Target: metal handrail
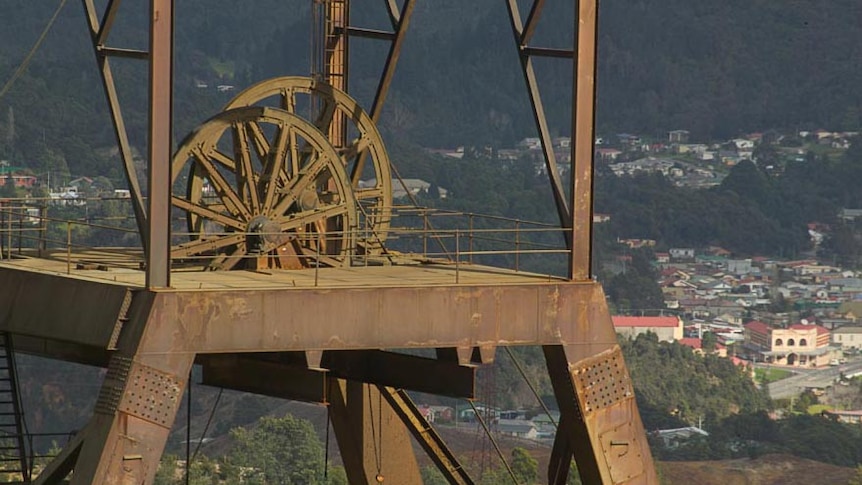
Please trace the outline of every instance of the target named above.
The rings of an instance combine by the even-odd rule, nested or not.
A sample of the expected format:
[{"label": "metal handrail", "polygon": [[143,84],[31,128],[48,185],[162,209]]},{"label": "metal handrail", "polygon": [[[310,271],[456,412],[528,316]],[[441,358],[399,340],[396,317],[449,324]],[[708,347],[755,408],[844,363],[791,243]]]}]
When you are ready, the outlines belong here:
[{"label": "metal handrail", "polygon": [[[565,230],[547,223],[443,209],[394,206],[383,210],[390,214],[385,232],[386,246],[381,257],[391,257],[399,251],[437,263],[454,263],[458,279],[463,265],[484,261],[493,261],[491,265],[521,271],[524,258],[568,254],[563,237]],[[95,262],[76,255],[96,248],[101,254],[97,262],[101,268],[143,268],[144,258],[139,245],[116,247],[98,247],[88,235],[89,230],[99,230],[102,237],[114,237],[105,234],[114,232],[120,236],[119,241],[128,240],[124,236],[138,233],[135,228],[103,223],[109,221],[133,220],[131,214],[104,217],[97,215],[71,219],[47,215],[49,201],[38,199],[0,201],[0,259],[32,256],[34,248],[37,257],[65,258],[67,272],[71,273],[74,264]],[[313,254],[290,254],[306,267],[319,269],[321,255],[314,240],[345,238],[352,241],[374,241],[382,234],[373,227],[357,227],[347,231],[335,231],[291,236],[306,240],[306,246]],[[331,257],[346,259],[347,266],[368,265],[371,258],[354,247]],[[175,269],[197,265],[212,259],[213,254],[197,254],[171,258]],[[199,238],[200,234],[174,231],[171,238],[174,245]],[[380,218],[366,213],[359,222],[362,226]],[[209,233],[204,237],[235,236],[242,233],[234,232]],[[242,256],[247,259],[276,257],[272,254],[253,254]],[[79,200],[94,201],[116,200],[126,202],[125,198],[88,198]],[[183,227],[184,216],[172,218],[173,227]],[[432,237],[440,245],[439,250],[432,250],[427,243]],[[264,237],[272,234],[255,231],[246,235]],[[437,220],[433,227],[429,220]],[[98,213],[98,208],[90,212]]]}]

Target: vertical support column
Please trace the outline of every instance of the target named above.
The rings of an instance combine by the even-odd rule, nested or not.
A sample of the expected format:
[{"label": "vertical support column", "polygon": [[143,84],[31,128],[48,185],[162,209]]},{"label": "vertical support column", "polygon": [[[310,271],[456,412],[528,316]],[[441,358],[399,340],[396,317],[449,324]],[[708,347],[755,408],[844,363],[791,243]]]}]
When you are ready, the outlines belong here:
[{"label": "vertical support column", "polygon": [[[349,0],[327,0],[325,8],[324,73],[324,81],[340,91],[347,92],[349,51],[348,36],[349,14]],[[346,121],[343,113],[336,111],[329,127],[329,139],[336,148],[343,148],[346,144]]]},{"label": "vertical support column", "polygon": [[149,123],[148,202],[146,258],[146,283],[148,288],[170,287],[170,228],[171,166],[172,96],[173,26],[173,0],[150,0],[150,14]]},{"label": "vertical support column", "polygon": [[419,468],[413,451],[411,438],[400,418],[382,396],[376,386],[354,381],[331,379],[330,398],[332,423],[350,484],[406,484],[421,483]]},{"label": "vertical support column", "polygon": [[577,0],[576,25],[576,36],[573,93],[572,152],[572,174],[571,213],[572,217],[571,230],[571,246],[569,277],[574,280],[589,280],[591,276],[591,248],[592,234],[594,139],[596,77],[598,0]]}]

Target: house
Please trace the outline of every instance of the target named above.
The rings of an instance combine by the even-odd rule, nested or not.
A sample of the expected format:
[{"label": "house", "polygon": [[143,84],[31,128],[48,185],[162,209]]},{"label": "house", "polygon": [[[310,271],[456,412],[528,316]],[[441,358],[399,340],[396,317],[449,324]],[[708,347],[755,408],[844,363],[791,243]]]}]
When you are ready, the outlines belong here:
[{"label": "house", "polygon": [[842,349],[862,349],[862,326],[842,326],[832,331],[832,343],[841,346]]},{"label": "house", "polygon": [[669,252],[671,260],[678,261],[693,261],[695,257],[695,250],[692,248],[670,248]]},{"label": "house", "polygon": [[823,410],[822,416],[842,423],[853,424],[858,424],[862,423],[862,410]]},{"label": "house", "polygon": [[840,349],[831,346],[831,332],[822,326],[805,322],[792,325],[786,328],[774,328],[760,321],[754,321],[745,325],[745,345],[748,350],[753,352],[756,358],[772,364],[802,367],[815,367],[828,365],[832,359],[840,356]]},{"label": "house", "polygon": [[694,437],[706,437],[710,434],[700,428],[691,426],[682,428],[657,430],[653,433],[664,443],[665,447],[674,448],[678,446],[682,443]]},{"label": "house", "polygon": [[854,209],[842,208],[838,215],[839,219],[845,222],[852,222],[859,218],[862,218],[862,209]]},{"label": "house", "polygon": [[448,406],[434,406],[422,404],[417,406],[417,408],[421,415],[430,423],[452,422],[454,419],[454,409]]},{"label": "house", "polygon": [[496,421],[496,428],[499,433],[508,436],[527,439],[534,439],[538,438],[538,427],[531,421],[523,419],[502,419],[502,418]]},{"label": "house", "polygon": [[640,334],[649,333],[655,333],[660,341],[672,342],[683,338],[683,322],[681,318],[674,316],[613,316],[613,321],[616,332],[625,337],[633,338]]},{"label": "house", "polygon": [[598,148],[596,151],[596,155],[598,159],[602,161],[611,162],[616,161],[623,152],[617,149],[611,148]]},{"label": "house", "polygon": [[[701,338],[688,337],[678,340],[678,344],[692,348],[694,353],[701,355],[704,355],[705,351],[703,349],[703,342]],[[723,345],[717,343],[714,350],[711,353],[718,355],[720,357],[727,357],[727,348]]]},{"label": "house", "polygon": [[837,308],[837,313],[847,319],[855,323],[862,323],[862,301],[845,301]]}]

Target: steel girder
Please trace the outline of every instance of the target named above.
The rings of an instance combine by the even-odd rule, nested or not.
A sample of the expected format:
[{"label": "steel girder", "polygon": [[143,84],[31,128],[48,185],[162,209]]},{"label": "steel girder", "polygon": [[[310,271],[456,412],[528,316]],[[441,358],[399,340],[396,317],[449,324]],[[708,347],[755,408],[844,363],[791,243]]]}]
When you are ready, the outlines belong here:
[{"label": "steel girder", "polygon": [[[600,284],[568,282],[498,286],[447,286],[431,288],[317,288],[258,291],[133,291],[118,285],[91,283],[60,276],[0,269],[0,284],[17,290],[0,296],[0,307],[9,309],[0,322],[0,330],[14,332],[26,346],[23,350],[49,357],[77,360],[82,356],[109,356],[108,371],[93,418],[70,449],[40,482],[74,468],[78,483],[121,483],[121,479],[149,480],[156,467],[194,359],[203,364],[205,382],[270,395],[334,404],[338,391],[343,405],[365,407],[364,424],[341,424],[339,439],[366,476],[372,471],[389,476],[413,476],[413,466],[381,467],[374,441],[391,450],[411,429],[414,434],[423,430],[402,400],[380,399],[378,392],[396,388],[440,392],[442,386],[463,396],[472,390],[472,369],[457,364],[471,364],[471,353],[488,360],[493,348],[502,345],[543,345],[551,380],[564,417],[555,444],[550,483],[563,483],[573,455],[583,476],[607,483],[654,483],[652,467],[629,378],[621,357]],[[435,359],[384,352],[378,349],[443,349]],[[429,445],[444,470],[458,470],[443,447]],[[52,295],[63,295],[67,304],[48,307],[41,303]],[[347,418],[364,415],[345,410]],[[380,440],[380,430],[394,442]],[[372,421],[378,429],[368,433]]]}]

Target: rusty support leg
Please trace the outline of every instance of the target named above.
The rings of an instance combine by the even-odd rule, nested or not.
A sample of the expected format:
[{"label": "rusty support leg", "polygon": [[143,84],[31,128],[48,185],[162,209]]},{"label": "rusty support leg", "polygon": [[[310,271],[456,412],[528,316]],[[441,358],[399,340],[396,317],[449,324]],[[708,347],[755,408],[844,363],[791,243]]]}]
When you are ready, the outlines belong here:
[{"label": "rusty support leg", "polygon": [[139,484],[152,483],[186,385],[193,358],[191,353],[171,359],[160,359],[162,365],[150,365],[131,357],[116,355],[109,366],[91,422],[72,477],[72,484],[110,483],[115,484]]},{"label": "rusty support leg", "polygon": [[195,354],[191,352],[169,352],[176,339],[175,329],[160,310],[158,295],[150,292],[139,292],[133,297],[126,321],[120,330],[115,351],[111,357],[94,411],[89,423],[62,454],[56,464],[52,463],[47,469],[51,473],[39,477],[36,483],[50,483],[68,470],[73,470],[71,484],[152,484],[166,440],[175,420]]},{"label": "rusty support leg", "polygon": [[586,319],[560,329],[561,345],[545,345],[543,349],[554,392],[561,411],[561,420],[556,436],[548,474],[550,484],[566,484],[570,459],[574,456],[583,483],[624,484],[658,484],[643,426],[637,409],[632,383],[616,338],[613,324],[601,291],[596,291],[589,302],[582,302],[587,309]]},{"label": "rusty support leg", "polygon": [[411,438],[401,420],[384,399],[375,386],[357,382],[332,379],[330,387],[331,420],[350,484],[375,484],[382,483],[415,484],[421,483],[418,464],[413,453]]}]

